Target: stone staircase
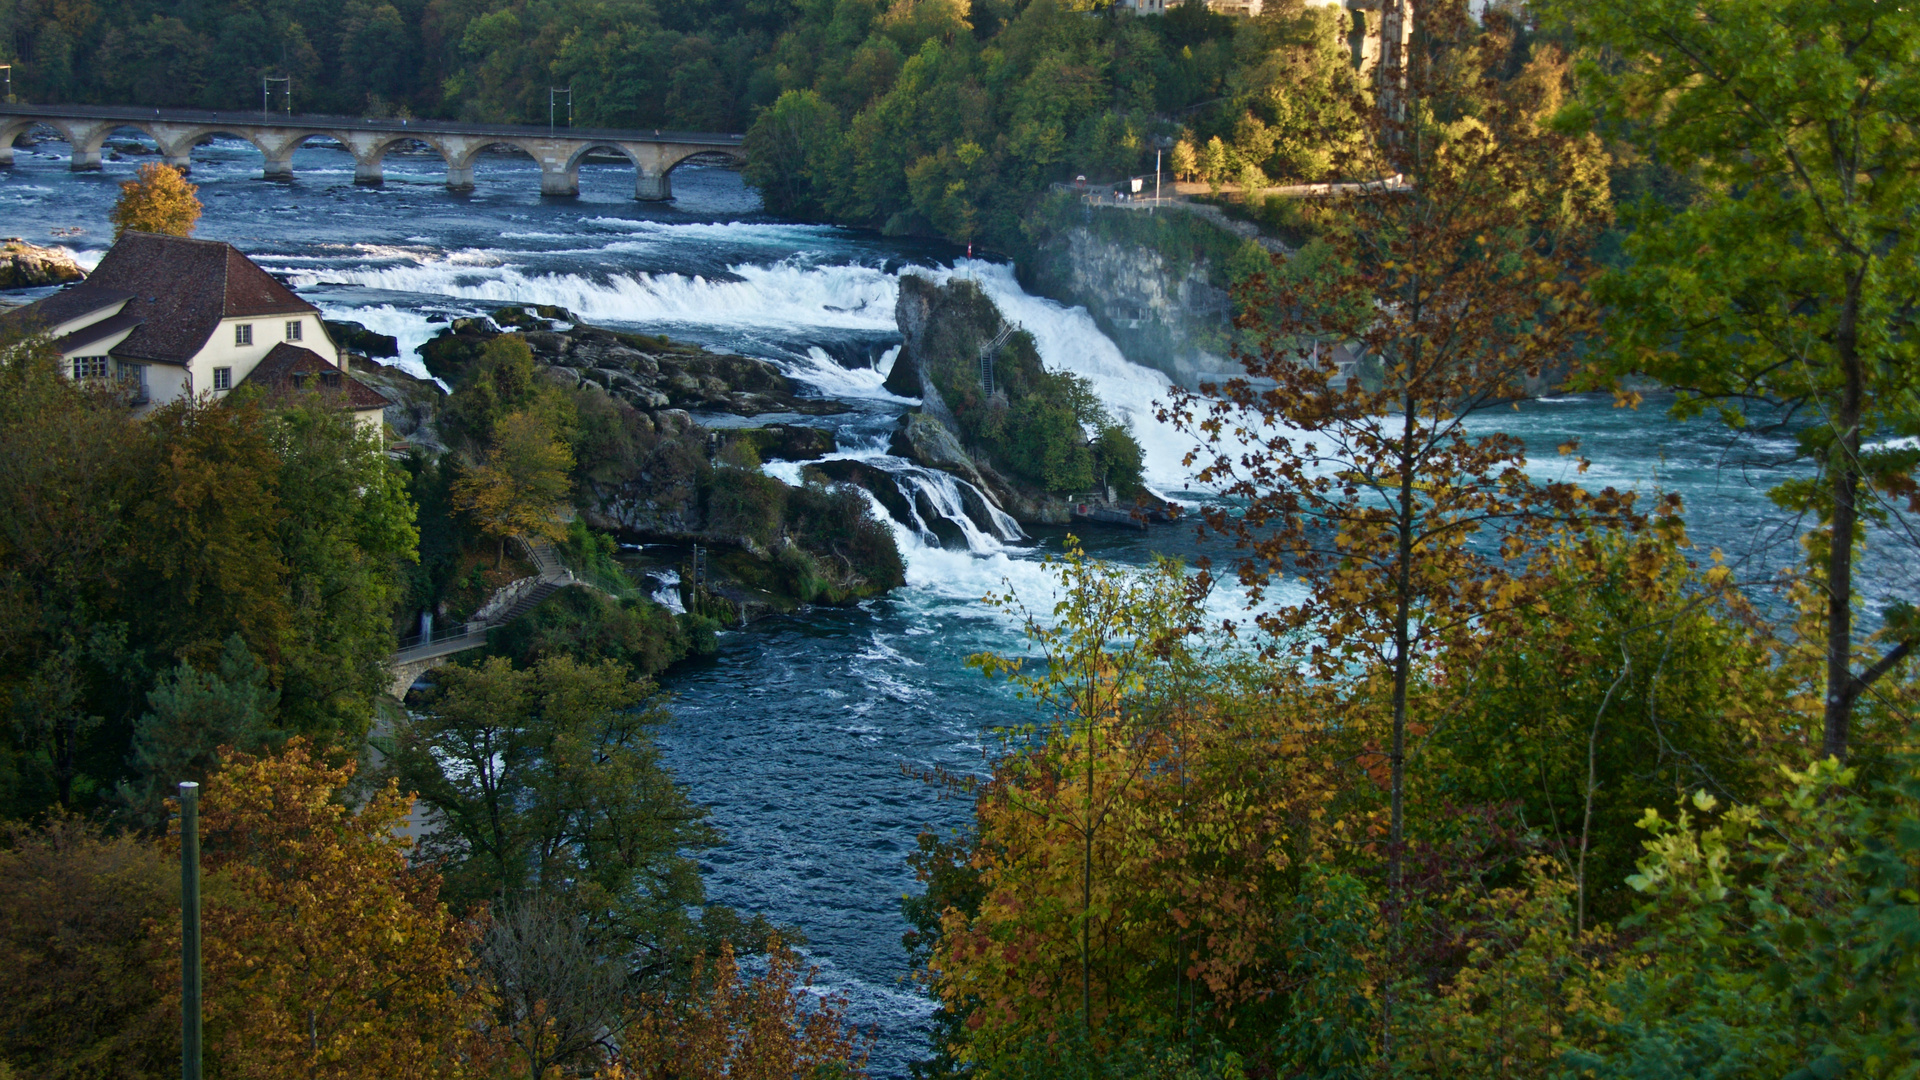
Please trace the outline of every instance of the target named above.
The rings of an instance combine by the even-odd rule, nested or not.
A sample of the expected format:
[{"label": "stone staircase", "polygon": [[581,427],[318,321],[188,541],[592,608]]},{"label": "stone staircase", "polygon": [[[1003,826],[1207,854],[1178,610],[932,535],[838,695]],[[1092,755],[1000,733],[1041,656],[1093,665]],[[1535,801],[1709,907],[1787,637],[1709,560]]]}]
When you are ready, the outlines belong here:
[{"label": "stone staircase", "polygon": [[491,629],[508,624],[528,614],[553,593],[577,581],[548,541],[538,538],[515,537],[516,542],[537,572],[537,576],[509,606],[481,618],[470,620],[458,629],[432,639],[419,641],[395,651],[390,662],[395,675],[394,693],[397,698],[423,673],[456,653],[483,646]]}]

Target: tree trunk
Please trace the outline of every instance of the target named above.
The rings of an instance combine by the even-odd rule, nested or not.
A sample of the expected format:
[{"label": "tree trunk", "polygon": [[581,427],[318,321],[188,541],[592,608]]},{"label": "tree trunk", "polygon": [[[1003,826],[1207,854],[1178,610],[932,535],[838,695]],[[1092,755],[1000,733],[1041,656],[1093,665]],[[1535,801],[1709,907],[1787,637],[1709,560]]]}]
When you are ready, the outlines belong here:
[{"label": "tree trunk", "polygon": [[1090,990],[1090,940],[1091,874],[1094,824],[1093,813],[1094,758],[1097,724],[1090,716],[1087,720],[1088,728],[1086,811],[1083,856],[1083,899],[1080,934],[1080,953],[1082,984],[1082,1000],[1081,1004],[1083,1035],[1090,1047],[1091,1035]]},{"label": "tree trunk", "polygon": [[[1388,922],[1390,937],[1390,966],[1398,966],[1402,938],[1405,892],[1403,852],[1405,761],[1408,686],[1410,673],[1411,565],[1415,519],[1415,440],[1417,436],[1416,402],[1409,396],[1404,402],[1403,435],[1398,514],[1394,620],[1392,718],[1390,761],[1390,824],[1388,862]],[[1393,1060],[1392,1018],[1394,998],[1390,983],[1383,996],[1382,1057],[1387,1063]]]},{"label": "tree trunk", "polygon": [[1858,314],[1862,284],[1860,273],[1850,278],[1835,334],[1835,350],[1844,382],[1838,412],[1833,421],[1839,433],[1830,456],[1832,495],[1831,531],[1827,567],[1828,620],[1826,650],[1826,692],[1822,754],[1845,762],[1848,752],[1851,712],[1857,690],[1851,668],[1852,566],[1854,534],[1858,519],[1860,424],[1863,407],[1865,374],[1858,355]]}]

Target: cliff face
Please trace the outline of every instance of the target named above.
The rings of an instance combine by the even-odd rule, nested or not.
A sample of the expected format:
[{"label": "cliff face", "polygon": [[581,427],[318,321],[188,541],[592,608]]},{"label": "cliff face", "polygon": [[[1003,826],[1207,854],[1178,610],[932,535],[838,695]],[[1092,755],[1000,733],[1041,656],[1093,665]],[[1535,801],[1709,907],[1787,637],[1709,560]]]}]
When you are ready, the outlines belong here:
[{"label": "cliff face", "polygon": [[1182,386],[1195,387],[1204,379],[1242,373],[1238,365],[1226,358],[1232,311],[1229,293],[1215,282],[1223,276],[1219,254],[1204,253],[1176,259],[1148,239],[1111,235],[1081,224],[1060,230],[1042,244],[1029,272],[1031,290],[1062,303],[1083,306],[1129,360],[1160,370]]}]

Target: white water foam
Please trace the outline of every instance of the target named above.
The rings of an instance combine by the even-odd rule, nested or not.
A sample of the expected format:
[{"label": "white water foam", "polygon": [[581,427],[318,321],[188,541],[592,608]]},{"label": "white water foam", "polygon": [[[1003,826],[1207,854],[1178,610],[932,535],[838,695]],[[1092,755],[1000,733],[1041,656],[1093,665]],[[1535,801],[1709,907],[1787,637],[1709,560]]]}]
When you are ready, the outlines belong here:
[{"label": "white water foam", "polygon": [[349,307],[329,305],[321,308],[323,317],[330,320],[358,322],[372,332],[395,337],[398,348],[398,357],[381,361],[422,379],[431,379],[450,392],[450,387],[430,374],[417,350],[436,335],[447,324],[429,322],[425,315],[415,311],[399,309],[389,304],[367,307]]},{"label": "white water foam", "polygon": [[812,386],[831,398],[861,398],[911,406],[920,404],[919,399],[898,396],[886,390],[883,385],[891,368],[891,359],[899,353],[897,346],[882,358],[881,363],[871,368],[848,368],[841,365],[819,346],[810,346],[804,359],[776,361],[788,376]]},{"label": "white water foam", "polygon": [[489,301],[549,304],[564,307],[588,319],[614,322],[784,329],[799,326],[886,332],[895,329],[896,279],[878,268],[853,265],[807,266],[791,261],[768,265],[739,265],[730,269],[740,280],[722,281],[673,273],[596,276],[573,274],[528,274],[512,265],[474,265],[484,260],[464,253],[411,265],[296,271],[292,277],[297,288],[327,282],[345,282],[382,290]]}]

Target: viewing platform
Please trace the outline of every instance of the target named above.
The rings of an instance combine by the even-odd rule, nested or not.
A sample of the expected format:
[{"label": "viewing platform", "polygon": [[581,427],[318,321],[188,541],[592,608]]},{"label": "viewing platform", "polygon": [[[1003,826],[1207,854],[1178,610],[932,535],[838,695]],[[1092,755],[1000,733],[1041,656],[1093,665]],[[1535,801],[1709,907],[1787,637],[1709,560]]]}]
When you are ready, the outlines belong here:
[{"label": "viewing platform", "polygon": [[384,156],[396,149],[424,145],[446,162],[446,185],[452,192],[474,189],[476,159],[491,147],[502,147],[528,155],[539,165],[541,194],[552,196],[578,195],[580,163],[596,150],[623,156],[636,168],[635,199],[654,201],[672,199],[671,172],[689,159],[712,155],[737,165],[746,162],[742,135],[727,134],[479,124],[410,118],[380,119],[256,112],[209,112],[114,106],[0,104],[0,168],[12,165],[14,140],[38,126],[50,128],[70,146],[70,169],[81,171],[100,169],[103,144],[117,132],[131,130],[154,140],[165,163],[184,170],[190,169],[192,148],[221,135],[248,141],[263,154],[262,179],[291,180],[294,151],[311,139],[330,140],[354,157],[356,184],[380,185]]}]

